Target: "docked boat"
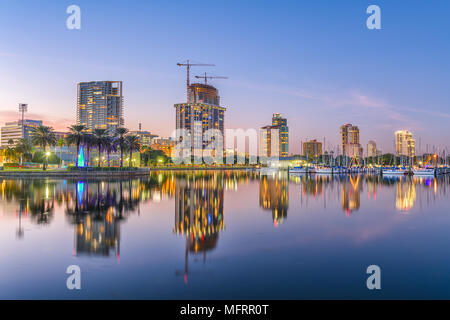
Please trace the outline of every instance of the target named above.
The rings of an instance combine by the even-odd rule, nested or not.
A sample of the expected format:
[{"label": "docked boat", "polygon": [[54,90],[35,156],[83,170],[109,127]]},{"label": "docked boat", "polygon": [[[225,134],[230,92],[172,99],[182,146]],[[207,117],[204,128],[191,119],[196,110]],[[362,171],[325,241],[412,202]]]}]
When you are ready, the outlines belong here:
[{"label": "docked boat", "polygon": [[416,168],[418,169],[413,169],[414,176],[434,176],[435,174],[435,169],[433,168]]},{"label": "docked boat", "polygon": [[294,167],[290,169],[289,168],[289,173],[292,174],[315,174],[316,172],[316,168],[314,167],[307,167],[301,166],[299,167]]},{"label": "docked boat", "polygon": [[404,168],[393,167],[391,168],[383,168],[382,171],[383,175],[405,175],[406,171],[407,172]]},{"label": "docked boat", "polygon": [[333,168],[327,167],[318,167],[320,168],[316,168],[315,171],[316,174],[333,174],[334,172],[333,173]]}]

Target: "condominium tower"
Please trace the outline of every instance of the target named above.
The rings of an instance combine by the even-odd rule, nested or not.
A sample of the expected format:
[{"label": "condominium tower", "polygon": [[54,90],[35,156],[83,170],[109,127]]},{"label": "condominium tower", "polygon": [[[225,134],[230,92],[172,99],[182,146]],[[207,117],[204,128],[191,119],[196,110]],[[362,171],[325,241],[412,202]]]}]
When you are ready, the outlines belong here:
[{"label": "condominium tower", "polygon": [[123,100],[122,81],[94,81],[90,82],[82,82],[78,84],[77,101],[77,124],[83,125],[87,128],[86,131],[91,132],[95,129],[103,129],[112,130],[124,125],[123,110]]},{"label": "condominium tower", "polygon": [[340,130],[341,136],[341,144],[342,154],[347,157],[356,158],[362,157],[363,150],[360,144],[360,136],[358,127],[351,124],[346,124],[341,126]]},{"label": "condominium tower", "polygon": [[375,141],[371,140],[369,141],[368,141],[366,149],[367,155],[367,157],[374,157],[378,156],[377,147],[377,145]]},{"label": "condominium tower", "polygon": [[395,132],[396,152],[397,155],[400,156],[414,157],[415,155],[415,141],[412,136],[412,133],[407,130],[400,130]]},{"label": "condominium tower", "polygon": [[282,115],[278,113],[274,113],[272,119],[272,125],[265,126],[260,128],[259,139],[259,154],[261,158],[270,157],[287,157],[289,153],[289,133],[287,123],[287,119],[282,117]]},{"label": "condominium tower", "polygon": [[303,156],[305,156],[309,158],[318,157],[322,155],[322,142],[319,142],[315,139],[303,143]]}]

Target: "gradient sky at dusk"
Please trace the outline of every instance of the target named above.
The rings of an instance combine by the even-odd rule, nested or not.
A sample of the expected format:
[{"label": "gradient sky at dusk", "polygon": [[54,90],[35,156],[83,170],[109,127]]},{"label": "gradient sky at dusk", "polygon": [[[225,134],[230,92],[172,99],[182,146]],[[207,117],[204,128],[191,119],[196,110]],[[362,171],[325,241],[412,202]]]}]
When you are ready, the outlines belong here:
[{"label": "gradient sky at dusk", "polygon": [[[37,0],[20,1],[0,0],[0,123],[18,118],[17,105],[21,102],[29,104],[29,118],[39,118],[60,130],[75,122],[76,106],[76,84],[81,81],[102,80],[124,80],[125,114],[126,127],[136,130],[140,121],[145,129],[163,136],[169,136],[176,125],[173,104],[185,101],[185,70],[175,64],[189,58],[193,61],[216,64],[215,68],[194,68],[193,75],[207,71],[214,74],[228,76],[228,80],[213,81],[220,91],[222,102],[228,109],[225,116],[226,128],[257,128],[270,123],[272,112],[279,112],[287,116],[290,129],[290,152],[300,152],[300,141],[308,138],[327,139],[326,145],[339,143],[339,126],[348,122],[358,125],[361,131],[361,142],[364,147],[369,139],[374,139],[385,152],[393,149],[393,131],[400,129],[410,129],[425,152],[425,145],[449,146],[450,123],[450,1],[335,1],[287,1],[243,0],[211,1],[73,0],[69,1]],[[82,25],[79,31],[66,29],[66,8],[72,4],[80,5],[82,12]],[[371,3],[381,6],[382,30],[367,30],[366,25],[366,9]]]}]

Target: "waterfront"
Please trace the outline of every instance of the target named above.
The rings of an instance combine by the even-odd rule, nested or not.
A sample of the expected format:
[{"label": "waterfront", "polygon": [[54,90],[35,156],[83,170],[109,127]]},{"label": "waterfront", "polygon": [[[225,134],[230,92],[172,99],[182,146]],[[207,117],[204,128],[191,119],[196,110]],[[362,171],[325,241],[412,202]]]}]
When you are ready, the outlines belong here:
[{"label": "waterfront", "polygon": [[[100,298],[125,299],[222,299],[387,298],[450,298],[449,214],[450,202],[449,196],[450,178],[384,177],[365,175],[288,177],[285,172],[266,175],[243,171],[151,172],[149,176],[130,180],[20,179],[0,179],[0,299],[41,299],[45,298],[68,299]],[[369,291],[366,286],[366,268],[373,264],[380,265],[382,272],[382,290]],[[82,272],[82,289],[71,291],[66,288],[66,268],[70,265],[80,265]]]}]

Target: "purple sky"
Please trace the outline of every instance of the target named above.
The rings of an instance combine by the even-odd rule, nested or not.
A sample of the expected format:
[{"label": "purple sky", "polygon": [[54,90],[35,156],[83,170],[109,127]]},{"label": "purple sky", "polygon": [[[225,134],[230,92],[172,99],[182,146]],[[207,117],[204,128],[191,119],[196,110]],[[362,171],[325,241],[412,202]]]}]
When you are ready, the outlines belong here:
[{"label": "purple sky", "polygon": [[368,140],[375,140],[384,151],[393,151],[394,130],[410,129],[424,152],[427,144],[442,148],[449,146],[450,94],[448,87],[450,76],[450,21],[446,15],[450,9],[448,1],[417,2],[411,0],[407,5],[391,1],[376,1],[382,11],[382,30],[367,30],[366,25],[368,1],[213,1],[75,1],[82,11],[82,30],[67,30],[65,9],[74,1],[20,1],[0,0],[0,28],[2,32],[0,43],[0,123],[18,118],[17,105],[22,102],[30,104],[28,118],[41,119],[60,131],[76,121],[76,82],[98,80],[123,80],[124,86],[126,127],[136,130],[140,121],[144,129],[168,137],[176,125],[173,104],[185,101],[185,70],[175,64],[187,59],[217,65],[213,68],[193,68],[193,75],[208,72],[230,78],[211,82],[219,89],[223,105],[228,107],[225,117],[226,128],[257,128],[271,123],[272,112],[279,112],[288,118],[290,130],[290,152],[300,153],[300,141],[308,138],[322,140],[326,137],[326,147],[336,146],[339,140],[339,126],[347,122],[359,125],[364,149]]}]

